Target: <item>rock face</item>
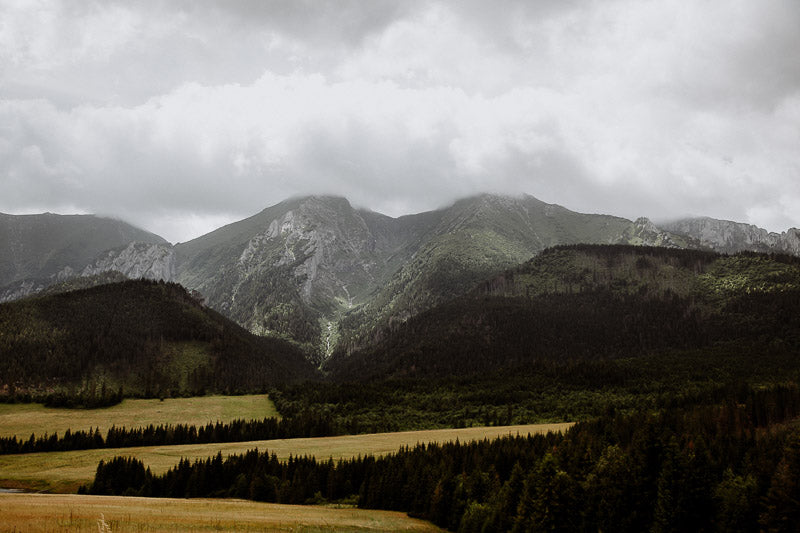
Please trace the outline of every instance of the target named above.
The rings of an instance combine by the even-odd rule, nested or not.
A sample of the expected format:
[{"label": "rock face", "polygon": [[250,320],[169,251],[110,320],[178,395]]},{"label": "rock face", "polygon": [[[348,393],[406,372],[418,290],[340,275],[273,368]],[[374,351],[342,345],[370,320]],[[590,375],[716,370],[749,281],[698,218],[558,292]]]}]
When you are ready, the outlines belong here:
[{"label": "rock face", "polygon": [[800,230],[793,228],[780,234],[768,231],[753,225],[709,218],[702,217],[680,220],[672,223],[662,224],[662,228],[672,233],[697,240],[701,245],[723,253],[734,253],[742,251],[775,252],[800,255]]},{"label": "rock face", "polygon": [[658,246],[672,248],[684,248],[691,247],[691,243],[687,242],[687,239],[664,230],[658,227],[646,217],[640,217],[633,222],[630,227],[625,229],[622,234],[620,240],[621,243],[646,246]]},{"label": "rock face", "polygon": [[356,290],[371,278],[371,271],[376,267],[375,253],[376,241],[366,223],[345,199],[311,197],[270,222],[267,228],[250,239],[237,261],[238,271],[244,279],[260,269],[275,267],[289,267],[294,278],[303,281],[299,288],[301,296],[306,303],[321,299],[342,299],[348,302],[352,297],[347,285]]},{"label": "rock face", "polygon": [[45,289],[53,283],[52,279],[44,280],[24,280],[15,282],[0,289],[0,303],[11,301],[27,297],[35,294]]},{"label": "rock face", "polygon": [[[156,280],[173,281],[176,277],[174,249],[171,245],[133,242],[123,248],[105,251],[83,269],[76,269],[71,266],[65,266],[59,271],[46,278],[27,279],[14,282],[0,289],[0,303],[15,300],[36,294],[56,284],[80,278],[97,277],[106,273],[118,273],[124,278],[138,279],[143,278]],[[109,283],[119,281],[118,277],[97,278],[106,279]]]},{"label": "rock face", "polygon": [[[133,242],[121,250],[110,250],[102,254],[92,263],[80,271],[79,276],[86,277],[96,275],[110,271],[115,271],[123,274],[129,278],[135,279],[142,278],[169,281],[173,281],[176,276],[175,252],[172,246],[167,244],[157,244]],[[74,270],[65,270],[58,274],[62,277],[70,277],[74,275]]]}]

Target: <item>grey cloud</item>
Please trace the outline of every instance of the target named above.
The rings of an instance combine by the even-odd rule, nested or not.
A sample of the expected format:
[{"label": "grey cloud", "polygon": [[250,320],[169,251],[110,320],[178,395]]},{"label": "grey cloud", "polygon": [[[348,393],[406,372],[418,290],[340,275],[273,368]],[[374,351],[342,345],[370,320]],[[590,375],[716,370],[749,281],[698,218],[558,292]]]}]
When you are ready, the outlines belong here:
[{"label": "grey cloud", "polygon": [[[799,4],[788,0],[760,3],[720,1],[645,3],[629,0],[598,3],[511,0],[499,2],[279,1],[221,2],[142,2],[37,4],[56,13],[26,47],[0,49],[0,211],[73,209],[122,216],[165,236],[158,223],[177,227],[170,239],[185,240],[207,220],[230,221],[296,194],[330,193],[348,196],[353,203],[394,214],[430,209],[476,192],[529,193],[576,210],[659,218],[690,213],[757,222],[776,230],[799,224],[800,190],[795,174],[800,166],[800,61]],[[18,43],[24,24],[35,23],[41,12],[16,14],[0,33],[0,44]]]},{"label": "grey cloud", "polygon": [[359,0],[336,1],[332,0],[300,0],[287,2],[280,0],[249,0],[237,2],[199,2],[188,1],[183,4],[184,8],[195,14],[203,15],[198,12],[213,13],[224,13],[232,16],[245,27],[256,28],[268,28],[299,39],[303,41],[324,44],[358,46],[364,38],[383,29],[389,24],[422,4],[420,1],[373,0],[366,2]]}]

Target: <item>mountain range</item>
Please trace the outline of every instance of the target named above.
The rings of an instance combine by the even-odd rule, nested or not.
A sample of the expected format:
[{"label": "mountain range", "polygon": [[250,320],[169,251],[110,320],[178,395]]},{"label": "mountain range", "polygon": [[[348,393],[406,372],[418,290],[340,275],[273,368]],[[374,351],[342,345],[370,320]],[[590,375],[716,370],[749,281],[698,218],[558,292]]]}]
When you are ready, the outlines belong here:
[{"label": "mountain range", "polygon": [[257,335],[282,338],[296,345],[318,366],[335,355],[339,358],[379,343],[411,318],[472,291],[492,277],[519,266],[552,246],[580,244],[620,244],[654,246],[733,253],[747,250],[800,255],[800,231],[793,229],[778,235],[747,224],[704,218],[687,219],[658,225],[643,217],[634,221],[614,216],[578,213],[528,196],[512,197],[485,194],[461,200],[443,209],[395,218],[352,206],[345,198],[318,196],[290,199],[185,243],[173,245],[161,238],[120,221],[88,215],[0,215],[0,302],[29,296],[59,282],[117,271],[127,277],[174,281],[203,296],[204,303]]}]

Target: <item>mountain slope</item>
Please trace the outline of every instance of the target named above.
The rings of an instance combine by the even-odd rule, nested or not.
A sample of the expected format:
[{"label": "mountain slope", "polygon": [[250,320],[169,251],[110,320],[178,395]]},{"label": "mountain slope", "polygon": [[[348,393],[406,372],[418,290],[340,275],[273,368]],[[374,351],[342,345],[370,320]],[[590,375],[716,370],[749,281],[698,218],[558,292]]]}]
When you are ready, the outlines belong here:
[{"label": "mountain slope", "polygon": [[794,257],[747,254],[726,257],[708,252],[647,247],[582,245],[549,249],[525,264],[482,283],[467,296],[439,305],[407,321],[375,344],[350,355],[338,354],[325,365],[335,378],[403,376],[438,376],[490,372],[504,369],[521,370],[546,361],[563,363],[572,360],[623,358],[720,346],[752,357],[777,350],[800,350],[800,260]]},{"label": "mountain slope", "polygon": [[299,350],[282,341],[254,336],[193,299],[188,292],[177,284],[140,280],[102,285],[87,289],[22,300],[0,305],[0,384],[25,389],[41,390],[53,387],[74,387],[86,383],[103,383],[139,394],[194,393],[206,390],[259,390],[267,386],[313,375],[313,370]]}]

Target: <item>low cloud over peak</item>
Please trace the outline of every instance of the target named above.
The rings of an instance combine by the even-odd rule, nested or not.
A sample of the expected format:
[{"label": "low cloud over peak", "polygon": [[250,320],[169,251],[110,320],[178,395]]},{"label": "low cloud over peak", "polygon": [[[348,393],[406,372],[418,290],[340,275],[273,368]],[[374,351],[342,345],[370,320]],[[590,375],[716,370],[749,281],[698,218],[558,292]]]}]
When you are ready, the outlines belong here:
[{"label": "low cloud over peak", "polygon": [[330,193],[346,196],[357,204],[396,215],[433,208],[456,198],[480,192],[527,193],[577,210],[663,218],[691,213],[750,222],[776,231],[800,225],[800,65],[794,54],[800,44],[793,22],[800,18],[796,2],[640,2],[616,0],[599,5],[574,2],[368,2],[162,2],[86,4],[0,2],[0,66],[0,212],[73,210],[114,214],[173,240],[183,241],[221,222],[243,217],[295,194]]}]

